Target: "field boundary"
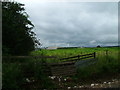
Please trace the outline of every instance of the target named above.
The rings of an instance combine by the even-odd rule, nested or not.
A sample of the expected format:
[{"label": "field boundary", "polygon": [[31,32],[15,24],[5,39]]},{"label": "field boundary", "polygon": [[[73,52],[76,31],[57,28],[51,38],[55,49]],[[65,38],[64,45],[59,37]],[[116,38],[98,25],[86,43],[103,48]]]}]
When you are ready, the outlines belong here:
[{"label": "field boundary", "polygon": [[56,58],[58,57],[52,56],[2,56],[2,58]]},{"label": "field boundary", "polygon": [[74,56],[65,58],[60,59],[60,61],[64,62],[75,61],[76,61],[88,58],[96,58],[96,52],[93,52],[95,53],[81,55]]},{"label": "field boundary", "polygon": [[[41,64],[43,68],[42,68],[45,74],[46,73],[47,75],[54,76],[62,76],[75,75],[76,73],[76,69],[75,65],[74,65],[76,61],[89,58],[95,58],[96,57],[96,53],[95,52],[90,54],[79,55],[71,57],[59,59],[61,60],[61,62],[55,63],[43,63]],[[5,57],[5,56],[2,58],[22,58],[20,59],[27,58],[36,58],[34,59],[41,58],[55,58],[57,57],[49,56],[44,56],[46,57],[38,56],[11,56],[7,57],[9,56]],[[32,76],[32,73],[34,72],[31,72],[27,73],[29,72],[25,73],[25,76]],[[26,63],[25,67],[27,65]]]}]

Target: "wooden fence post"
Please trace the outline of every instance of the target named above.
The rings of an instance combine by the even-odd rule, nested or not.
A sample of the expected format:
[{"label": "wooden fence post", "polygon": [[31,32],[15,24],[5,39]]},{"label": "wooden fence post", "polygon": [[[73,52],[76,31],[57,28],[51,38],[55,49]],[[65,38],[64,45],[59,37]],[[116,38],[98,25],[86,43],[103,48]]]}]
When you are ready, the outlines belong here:
[{"label": "wooden fence post", "polygon": [[95,59],[96,57],[96,52],[93,53],[94,57]]},{"label": "wooden fence post", "polygon": [[80,57],[78,54],[78,59],[79,61]]},{"label": "wooden fence post", "polygon": [[108,50],[106,50],[106,55],[108,55]]}]

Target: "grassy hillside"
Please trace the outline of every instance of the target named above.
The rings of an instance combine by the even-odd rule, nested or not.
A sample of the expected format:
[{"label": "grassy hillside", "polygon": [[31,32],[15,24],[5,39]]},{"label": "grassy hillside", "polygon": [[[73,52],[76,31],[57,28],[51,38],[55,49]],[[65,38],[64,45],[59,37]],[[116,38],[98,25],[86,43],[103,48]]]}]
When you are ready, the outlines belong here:
[{"label": "grassy hillside", "polygon": [[[3,87],[4,89],[13,88],[20,89],[22,86],[22,88],[26,87],[33,88],[33,87],[46,88],[50,89],[53,88],[59,88],[59,85],[58,85],[49,79],[49,77],[45,74],[43,70],[45,68],[42,66],[42,62],[51,62],[49,63],[59,62],[59,59],[62,58],[66,57],[73,56],[90,53],[95,52],[96,52],[96,58],[97,62],[91,65],[81,68],[77,68],[77,74],[71,77],[72,78],[72,82],[62,82],[65,87],[71,86],[72,85],[76,85],[82,83],[82,84],[85,83],[81,80],[84,80],[88,82],[88,80],[97,80],[99,77],[101,80],[101,77],[105,78],[109,76],[115,76],[119,74],[120,74],[120,67],[119,52],[120,48],[116,47],[111,47],[109,48],[78,48],[66,49],[48,50],[44,50],[35,51],[31,52],[31,55],[36,56],[55,56],[58,58],[51,59],[53,58],[49,59],[44,58],[44,59],[39,58],[37,59],[33,58],[25,59],[12,59],[6,58],[8,59],[3,59],[3,65],[2,63],[3,69]],[[34,80],[34,82],[29,82],[29,80]],[[30,75],[30,76],[28,75],[29,73]],[[21,89],[24,90],[26,89]],[[12,84],[11,82],[12,80]],[[41,83],[42,81],[42,85]]]},{"label": "grassy hillside", "polygon": [[97,53],[101,52],[102,53],[106,51],[107,50],[111,52],[112,51],[118,51],[120,48],[116,47],[112,47],[106,48],[107,47],[103,47],[101,48],[75,48],[67,49],[63,49],[49,50],[41,49],[43,50],[34,51],[30,54],[32,55],[36,55],[35,56],[44,54],[45,55],[50,56],[54,56],[63,57],[72,56],[80,54],[84,54],[94,52],[99,52]]},{"label": "grassy hillside", "polygon": [[101,48],[78,48],[64,49],[50,50],[46,50],[44,49],[36,51],[31,52],[31,55],[34,56],[39,56],[43,55],[48,56],[56,56],[58,59],[56,60],[53,60],[53,62],[57,62],[59,61],[56,61],[61,58],[73,56],[85,54],[96,52],[96,57],[101,57],[102,59],[102,57],[107,55],[112,56],[116,58],[118,58],[118,52],[120,49],[119,47],[111,47],[105,48],[107,47],[103,47]]}]

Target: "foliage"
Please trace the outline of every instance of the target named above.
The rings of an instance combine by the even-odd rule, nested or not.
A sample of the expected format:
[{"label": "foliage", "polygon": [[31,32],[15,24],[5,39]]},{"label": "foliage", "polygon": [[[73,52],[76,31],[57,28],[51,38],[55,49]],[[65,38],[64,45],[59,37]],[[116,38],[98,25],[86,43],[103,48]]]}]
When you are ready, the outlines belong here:
[{"label": "foliage", "polygon": [[[3,65],[3,87],[4,89],[13,88],[17,88],[17,90],[21,89],[21,85],[22,85],[26,82],[26,78],[30,79],[29,75],[25,76],[29,71],[31,75],[32,74],[34,80],[37,81],[36,87],[43,89],[51,89],[59,87],[47,77],[49,76],[44,72],[45,67],[44,67],[43,63],[49,62],[48,60],[44,59],[36,58],[38,59],[30,59],[28,58],[26,59],[21,60],[23,59],[17,60],[19,59],[13,60],[4,60]],[[70,54],[68,53],[72,53],[77,55],[79,54],[75,53],[78,52],[85,52],[81,54],[93,52],[97,52],[96,60],[97,58],[97,63],[95,63],[91,65],[81,68],[78,68],[77,73],[78,74],[74,76],[71,78],[75,81],[66,83],[64,84],[68,85],[66,84],[71,85],[75,83],[82,83],[78,80],[84,80],[88,82],[87,80],[94,79],[96,80],[97,78],[102,77],[107,77],[108,75],[110,76],[111,74],[115,75],[119,73],[120,73],[120,60],[118,59],[119,53],[119,48],[81,48],[75,49],[76,52],[74,52],[73,53],[74,49],[69,50],[64,49],[65,53],[66,51],[66,56]],[[59,52],[57,52],[61,50],[57,50],[51,51],[49,50],[45,50],[46,54],[54,55],[49,52],[56,52],[56,55],[60,55],[61,53],[61,58],[64,53]],[[56,63],[57,59],[53,61],[51,61],[50,59],[51,64],[52,62],[54,63],[55,61]],[[108,54],[106,54],[106,50],[108,50]],[[31,85],[35,85],[34,83]],[[39,53],[36,54],[39,55]],[[40,54],[41,56],[41,53]]]},{"label": "foliage", "polygon": [[[99,76],[104,73],[104,74],[109,73],[107,74],[114,73],[119,73],[120,71],[120,66],[119,68],[120,64],[119,55],[119,50],[120,48],[118,47],[103,47],[99,48],[81,48],[65,49],[49,50],[42,50],[47,53],[44,55],[51,56],[57,56],[58,58],[62,58],[66,57],[75,56],[80,54],[84,54],[96,52],[96,57],[97,63],[93,64],[95,65],[90,65],[86,67],[82,68],[79,68],[78,71],[78,75],[76,75],[80,78],[89,78],[96,75]],[[53,58],[52,60],[50,59],[45,61],[53,63],[55,62],[59,62],[59,59],[54,60]],[[35,51],[31,53],[33,54],[31,55],[40,55],[39,51]]]},{"label": "foliage", "polygon": [[[46,89],[55,88],[55,86],[51,80],[50,80],[48,76],[44,71],[44,67],[43,63],[44,63],[46,62],[42,59],[34,59],[26,58],[28,59],[24,59],[24,61],[20,62],[20,60],[18,59],[14,60],[14,62],[10,63],[12,62],[4,62],[3,65],[3,89],[9,90],[7,89],[23,90],[26,88],[28,89],[29,88],[31,88],[31,85],[29,85],[29,81],[28,83],[26,79],[32,80],[31,79],[31,77],[33,81],[34,79],[35,83],[34,81],[32,85],[34,87],[36,87],[40,89],[44,89],[44,88]],[[7,61],[11,61],[13,60],[9,60]]]},{"label": "foliage", "polygon": [[2,47],[3,53],[3,55],[9,54],[14,55],[24,55],[29,54],[30,51],[34,50],[35,46],[38,44],[40,44],[36,38],[35,39],[35,34],[32,30],[34,26],[28,18],[29,18],[29,17],[25,11],[24,6],[23,8],[24,4],[22,4],[15,2],[2,2],[2,31],[3,29],[2,34],[2,40],[3,44],[2,42],[3,49]]},{"label": "foliage", "polygon": [[44,70],[47,69],[45,70],[49,69],[45,67],[42,63],[45,63],[44,59],[42,62],[36,61],[35,69],[36,73],[35,71],[35,77],[37,81],[38,79],[38,83],[41,84],[37,87],[39,88],[50,89],[56,88],[56,87],[53,83],[45,72]]},{"label": "foliage", "polygon": [[14,63],[6,63],[8,64],[4,63],[3,66],[3,71],[2,69],[3,73],[2,78],[3,76],[2,81],[2,88],[7,90],[8,89],[13,89],[20,90],[20,88],[22,85],[23,82],[24,84],[24,79],[22,74],[21,73],[20,66]]},{"label": "foliage", "polygon": [[82,68],[79,68],[78,71],[77,77],[80,78],[85,78],[83,79],[88,78],[92,78],[96,79],[94,78],[99,77],[112,74],[118,74],[120,70],[119,65],[120,67],[120,62],[118,58],[118,51],[112,51],[112,53],[110,53],[107,55],[103,54],[105,55],[101,54],[100,53],[98,57],[97,58],[98,62],[93,65]]}]

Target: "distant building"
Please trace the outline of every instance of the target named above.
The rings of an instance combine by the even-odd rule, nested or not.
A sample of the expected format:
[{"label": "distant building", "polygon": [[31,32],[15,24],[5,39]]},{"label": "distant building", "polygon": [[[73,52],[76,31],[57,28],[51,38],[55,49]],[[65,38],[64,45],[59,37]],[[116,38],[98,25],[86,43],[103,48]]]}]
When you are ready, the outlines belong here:
[{"label": "distant building", "polygon": [[98,45],[97,48],[98,46],[98,48],[102,46]]},{"label": "distant building", "polygon": [[58,48],[59,47],[47,47],[46,49],[50,50],[54,50]]}]

